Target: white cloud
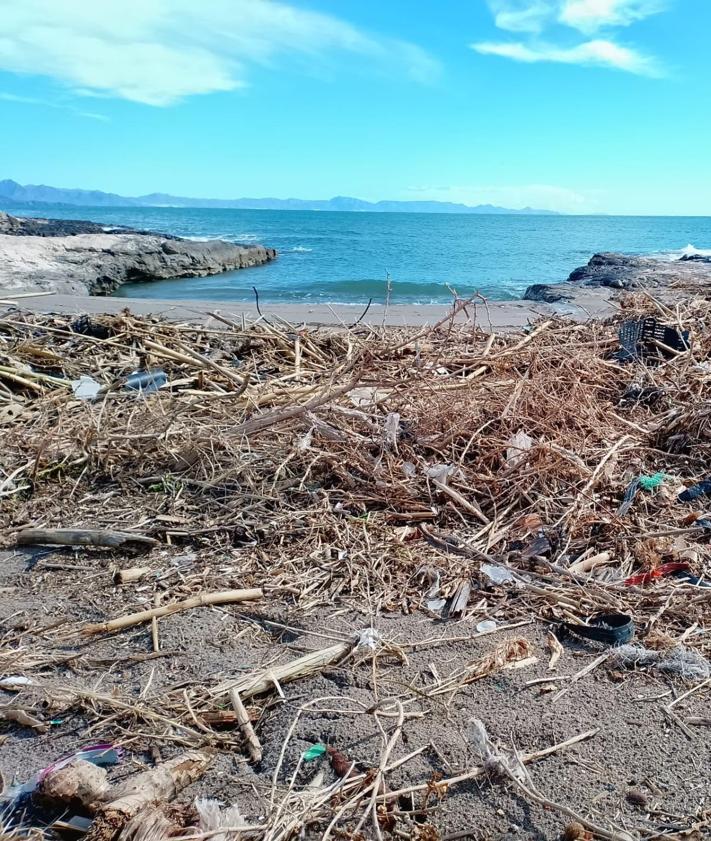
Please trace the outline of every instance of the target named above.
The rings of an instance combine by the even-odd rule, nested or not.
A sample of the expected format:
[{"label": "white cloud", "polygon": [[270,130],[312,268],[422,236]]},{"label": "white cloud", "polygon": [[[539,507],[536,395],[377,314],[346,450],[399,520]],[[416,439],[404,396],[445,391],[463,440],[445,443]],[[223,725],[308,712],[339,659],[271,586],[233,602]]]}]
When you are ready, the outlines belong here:
[{"label": "white cloud", "polygon": [[563,48],[548,44],[537,43],[531,45],[519,42],[485,42],[471,45],[473,49],[482,54],[500,56],[527,63],[548,62],[571,64],[606,66],[642,75],[658,75],[658,70],[653,59],[643,55],[633,49],[605,40],[593,40],[571,47]]},{"label": "white cloud", "polygon": [[557,0],[489,0],[489,5],[494,16],[496,26],[501,29],[517,32],[539,32],[550,19],[555,16],[557,9]]},{"label": "white cloud", "polygon": [[276,0],[141,0],[24,0],[5,6],[0,17],[0,69],[16,73],[50,76],[78,92],[119,97],[152,105],[165,105],[191,95],[230,90],[245,86],[249,64],[271,65],[280,55],[291,54],[311,62],[330,52],[347,53],[368,60],[368,65],[403,72],[419,81],[427,81],[438,72],[438,63],[419,47],[405,42],[371,35],[334,16],[299,9]]},{"label": "white cloud", "polygon": [[478,53],[500,56],[523,62],[550,62],[611,67],[642,75],[661,76],[659,65],[652,59],[633,47],[621,45],[611,38],[596,38],[571,45],[569,36],[563,44],[544,39],[544,33],[553,28],[556,42],[563,26],[591,37],[601,29],[611,30],[628,26],[663,9],[667,0],[487,0],[497,28],[507,31],[529,34],[528,40],[505,42],[482,42],[471,45]]},{"label": "white cloud", "polygon": [[589,34],[607,27],[625,27],[663,10],[667,0],[487,0],[497,27],[504,30],[519,32],[540,32],[548,26],[558,23]]},{"label": "white cloud", "polygon": [[661,11],[664,7],[662,0],[563,0],[558,19],[562,23],[586,33],[591,33],[605,27],[624,27]]}]

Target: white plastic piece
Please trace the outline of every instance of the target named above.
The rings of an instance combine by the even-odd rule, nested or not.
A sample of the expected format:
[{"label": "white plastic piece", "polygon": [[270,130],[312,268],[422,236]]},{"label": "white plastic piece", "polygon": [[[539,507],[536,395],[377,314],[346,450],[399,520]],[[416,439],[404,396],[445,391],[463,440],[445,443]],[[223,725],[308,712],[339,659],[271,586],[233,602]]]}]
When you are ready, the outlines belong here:
[{"label": "white plastic piece", "polygon": [[95,400],[102,388],[101,384],[89,376],[81,375],[78,380],[72,380],[73,395],[79,399],[88,401]]}]

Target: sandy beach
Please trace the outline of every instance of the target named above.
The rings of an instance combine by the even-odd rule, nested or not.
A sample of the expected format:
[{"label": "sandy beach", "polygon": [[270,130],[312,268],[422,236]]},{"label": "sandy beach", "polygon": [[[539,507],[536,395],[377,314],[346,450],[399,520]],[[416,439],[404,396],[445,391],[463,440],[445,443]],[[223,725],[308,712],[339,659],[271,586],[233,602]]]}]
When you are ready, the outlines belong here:
[{"label": "sandy beach", "polygon": [[[212,312],[240,323],[242,319],[253,321],[260,318],[255,302],[173,301],[141,298],[101,297],[52,294],[22,297],[0,297],[0,305],[5,311],[20,310],[37,313],[79,314],[106,314],[117,313],[127,308],[136,315],[154,315],[171,321],[208,320]],[[523,301],[496,301],[468,305],[457,317],[458,322],[472,321],[485,330],[517,330],[540,318],[554,315],[565,316],[577,321],[611,316],[620,310],[611,296],[591,291],[577,298],[575,304],[568,302],[553,304]],[[293,324],[351,326],[362,314],[365,308],[355,305],[331,304],[278,304],[264,303],[259,306],[263,314],[283,319]],[[425,304],[396,304],[389,307],[373,303],[359,323],[374,326],[422,326],[435,323],[447,316],[450,308],[443,305]]]}]

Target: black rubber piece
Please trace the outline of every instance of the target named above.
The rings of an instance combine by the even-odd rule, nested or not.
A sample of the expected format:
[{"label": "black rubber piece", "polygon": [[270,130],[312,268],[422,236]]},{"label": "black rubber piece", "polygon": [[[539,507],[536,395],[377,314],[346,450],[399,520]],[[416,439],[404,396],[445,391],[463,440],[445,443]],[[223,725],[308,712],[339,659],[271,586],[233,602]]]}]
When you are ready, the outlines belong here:
[{"label": "black rubber piece", "polygon": [[678,496],[678,500],[682,502],[691,502],[704,495],[711,495],[711,479],[707,479],[682,491]]},{"label": "black rubber piece", "polygon": [[674,574],[674,578],[675,578],[683,582],[697,587],[706,588],[711,588],[711,580],[688,573],[688,572],[681,571]]},{"label": "black rubber piece", "polygon": [[588,625],[581,625],[565,622],[561,625],[566,631],[577,636],[605,643],[612,646],[623,645],[633,639],[635,632],[635,627],[632,619],[629,615],[616,613],[606,613],[593,616]]}]

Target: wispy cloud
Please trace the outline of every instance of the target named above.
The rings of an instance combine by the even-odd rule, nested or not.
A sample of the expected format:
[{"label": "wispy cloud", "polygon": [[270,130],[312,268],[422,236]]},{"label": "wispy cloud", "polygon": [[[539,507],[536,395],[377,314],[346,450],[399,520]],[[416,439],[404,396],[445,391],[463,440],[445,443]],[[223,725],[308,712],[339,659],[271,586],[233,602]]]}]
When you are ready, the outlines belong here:
[{"label": "wispy cloud", "polygon": [[560,9],[558,17],[560,22],[586,33],[592,33],[606,27],[625,27],[645,18],[662,11],[666,4],[661,0],[564,0]]},{"label": "wispy cloud", "polygon": [[662,74],[658,62],[632,46],[621,44],[611,37],[571,42],[572,33],[565,34],[564,28],[590,37],[602,30],[614,35],[614,30],[626,27],[666,8],[666,0],[488,0],[497,28],[510,32],[527,34],[527,41],[478,42],[471,45],[474,50],[482,54],[499,56],[523,62],[549,62],[609,67],[637,74],[656,76]]},{"label": "wispy cloud", "polygon": [[0,91],[0,101],[10,102],[14,103],[66,111],[80,117],[97,120],[103,122],[110,122],[110,118],[103,114],[85,111],[69,104],[65,104],[45,99],[14,94]]},{"label": "wispy cloud", "polygon": [[656,75],[658,71],[654,61],[634,50],[606,40],[591,40],[566,49],[548,44],[539,43],[532,45],[519,42],[487,43],[480,43],[473,45],[474,49],[481,54],[496,55],[527,63],[548,62],[571,64],[605,66],[645,75]]},{"label": "wispy cloud", "polygon": [[44,75],[60,81],[73,90],[108,95],[157,106],[166,105],[188,96],[236,89],[247,85],[249,65],[270,65],[281,55],[297,55],[313,64],[334,51],[368,59],[368,66],[406,74],[418,81],[427,81],[438,73],[438,63],[418,46],[366,32],[334,16],[305,10],[274,0],[184,0],[103,0],[91,4],[84,0],[27,0],[4,7],[0,20],[0,68],[15,73]]}]

